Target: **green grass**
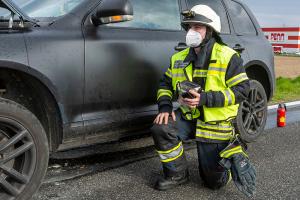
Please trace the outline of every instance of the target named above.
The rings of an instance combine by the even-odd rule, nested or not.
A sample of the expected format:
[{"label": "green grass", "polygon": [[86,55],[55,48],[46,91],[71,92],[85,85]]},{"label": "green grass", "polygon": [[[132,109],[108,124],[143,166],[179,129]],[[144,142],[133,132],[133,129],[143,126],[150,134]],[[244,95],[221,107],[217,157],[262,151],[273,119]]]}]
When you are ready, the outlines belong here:
[{"label": "green grass", "polygon": [[278,56],[294,57],[300,57],[300,54],[292,53],[276,53],[273,55]]},{"label": "green grass", "polygon": [[274,104],[292,101],[300,100],[300,76],[298,77],[293,79],[280,77],[276,79],[276,90],[274,95],[270,103],[268,104]]}]

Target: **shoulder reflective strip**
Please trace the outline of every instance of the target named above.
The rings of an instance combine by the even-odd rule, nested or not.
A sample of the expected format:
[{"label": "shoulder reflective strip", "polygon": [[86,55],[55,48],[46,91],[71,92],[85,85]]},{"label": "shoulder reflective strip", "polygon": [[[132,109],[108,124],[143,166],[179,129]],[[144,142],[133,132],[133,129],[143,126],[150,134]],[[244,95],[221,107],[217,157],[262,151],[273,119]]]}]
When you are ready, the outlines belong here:
[{"label": "shoulder reflective strip", "polygon": [[[215,71],[226,72],[226,68],[221,68],[213,67],[209,67],[209,70],[208,71],[212,71],[210,70]],[[208,72],[208,73],[209,73],[210,72]]]},{"label": "shoulder reflective strip", "polygon": [[239,83],[245,80],[248,80],[248,78],[246,73],[242,73],[240,74],[236,76],[235,76],[227,81],[226,80],[226,84],[230,87],[231,87],[238,84]]},{"label": "shoulder reflective strip", "polygon": [[171,149],[170,150],[162,151],[156,151],[160,154],[167,154],[181,147],[182,146],[182,142],[180,142],[180,143]]},{"label": "shoulder reflective strip", "polygon": [[161,158],[161,162],[165,162],[164,163],[173,161],[177,159],[181,156],[182,156],[183,152],[184,152],[183,149],[184,148],[182,148],[179,154],[180,155],[175,156],[175,157],[163,160]]},{"label": "shoulder reflective strip", "polygon": [[196,132],[196,136],[198,137],[202,137],[210,139],[224,140],[228,140],[232,138],[233,136],[232,137],[232,132],[230,133],[223,134],[210,131],[204,130],[197,130]]}]

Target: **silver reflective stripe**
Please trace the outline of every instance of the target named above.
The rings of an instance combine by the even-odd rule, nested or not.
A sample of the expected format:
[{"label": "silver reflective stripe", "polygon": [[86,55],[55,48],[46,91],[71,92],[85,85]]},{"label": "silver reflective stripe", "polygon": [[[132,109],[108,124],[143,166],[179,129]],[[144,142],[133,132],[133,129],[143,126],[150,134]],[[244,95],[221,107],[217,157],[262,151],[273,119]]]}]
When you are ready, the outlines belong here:
[{"label": "silver reflective stripe", "polygon": [[212,124],[204,123],[200,121],[197,123],[203,126],[211,127],[216,128],[232,128],[234,127],[227,125],[229,126],[217,124]]},{"label": "silver reflective stripe", "polygon": [[246,74],[242,74],[244,75],[239,76],[232,80],[226,85],[231,86],[235,83],[243,79],[248,79],[247,75]]},{"label": "silver reflective stripe", "polygon": [[229,90],[225,90],[225,93],[228,99],[228,105],[232,105],[232,98],[230,93]]},{"label": "silver reflective stripe", "polygon": [[185,68],[189,63],[181,61],[182,60],[179,60],[175,61],[173,69],[174,67],[174,69]]},{"label": "silver reflective stripe", "polygon": [[179,156],[179,155],[183,149],[183,147],[181,144],[180,147],[169,153],[159,153],[159,155],[161,159],[161,160],[165,160],[169,159],[174,158],[177,156]]},{"label": "silver reflective stripe", "polygon": [[205,136],[206,138],[217,139],[231,139],[232,135],[231,133],[227,133],[223,135],[219,134],[221,133],[216,134],[203,131],[199,130],[196,131],[196,136],[201,137],[201,136]]},{"label": "silver reflective stripe", "polygon": [[194,76],[198,75],[199,76],[207,76],[207,72],[194,72]]},{"label": "silver reflective stripe", "polygon": [[219,71],[224,72],[226,72],[226,68],[221,68],[213,67],[209,67],[209,70]]},{"label": "silver reflective stripe", "polygon": [[172,74],[172,77],[178,77],[182,78],[182,77],[186,78],[185,75],[186,74]]}]

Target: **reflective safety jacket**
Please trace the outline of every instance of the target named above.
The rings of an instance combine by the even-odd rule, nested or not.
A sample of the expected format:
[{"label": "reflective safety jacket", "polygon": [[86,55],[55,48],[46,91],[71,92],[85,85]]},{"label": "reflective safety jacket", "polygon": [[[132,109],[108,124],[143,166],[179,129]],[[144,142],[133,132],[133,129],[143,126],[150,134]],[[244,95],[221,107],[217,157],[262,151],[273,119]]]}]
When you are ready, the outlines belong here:
[{"label": "reflective safety jacket", "polygon": [[[197,119],[197,126],[196,135],[198,140],[210,142],[221,142],[230,140],[233,135],[233,129],[230,120],[236,117],[240,100],[236,101],[236,97],[239,89],[243,91],[243,87],[235,87],[243,82],[247,82],[249,87],[248,78],[243,67],[244,66],[238,66],[238,73],[233,76],[226,79],[227,68],[233,56],[237,57],[237,52],[224,45],[214,42],[211,49],[209,64],[207,69],[201,69],[195,68],[191,62],[185,62],[187,56],[190,54],[192,49],[188,48],[180,52],[173,55],[171,59],[171,66],[164,75],[171,80],[165,85],[161,85],[157,94],[157,98],[161,105],[169,105],[166,97],[171,100],[176,89],[177,83],[185,80],[194,81],[200,78],[205,79],[204,91],[199,98],[207,98],[215,99],[220,102],[210,106],[211,102],[205,100],[197,109],[191,110],[186,107],[180,106],[181,111],[187,120]],[[249,90],[246,85],[244,90]],[[201,113],[199,109],[201,106]]]}]

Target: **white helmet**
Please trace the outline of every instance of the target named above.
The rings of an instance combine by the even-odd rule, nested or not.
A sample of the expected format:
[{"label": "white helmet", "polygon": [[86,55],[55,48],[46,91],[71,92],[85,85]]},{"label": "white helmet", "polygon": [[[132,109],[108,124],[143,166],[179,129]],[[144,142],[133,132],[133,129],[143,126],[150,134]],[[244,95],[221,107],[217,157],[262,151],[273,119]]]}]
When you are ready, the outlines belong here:
[{"label": "white helmet", "polygon": [[221,25],[220,18],[213,9],[206,5],[202,5],[200,4],[195,6],[190,10],[181,12],[184,17],[181,23],[182,27],[186,30],[188,29],[189,24],[194,23],[200,23],[208,26],[212,28],[215,32],[220,33],[221,29]]}]

